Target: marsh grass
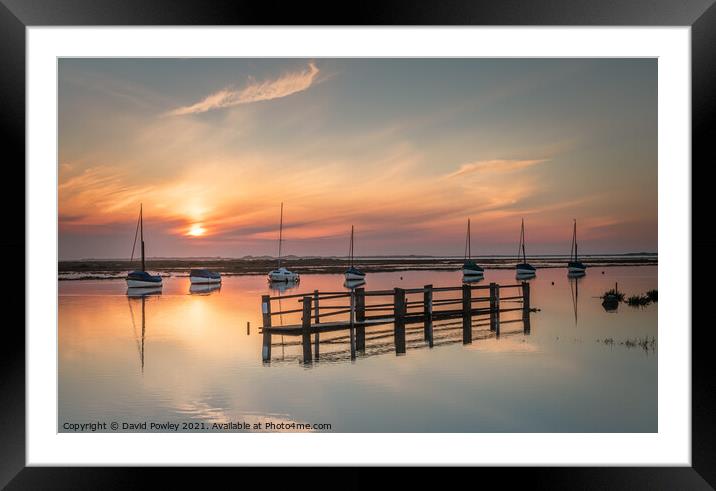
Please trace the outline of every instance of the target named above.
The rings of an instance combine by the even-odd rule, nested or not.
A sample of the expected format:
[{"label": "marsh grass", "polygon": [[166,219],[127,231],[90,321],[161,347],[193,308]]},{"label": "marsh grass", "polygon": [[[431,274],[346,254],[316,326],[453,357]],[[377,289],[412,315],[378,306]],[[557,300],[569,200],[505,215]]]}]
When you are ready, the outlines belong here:
[{"label": "marsh grass", "polygon": [[645,307],[652,303],[652,300],[646,295],[634,295],[629,297],[626,301],[629,306],[634,307]]},{"label": "marsh grass", "polygon": [[619,302],[623,302],[625,298],[625,293],[621,292],[614,288],[611,289],[606,291],[601,297],[602,299],[607,300],[615,300]]},{"label": "marsh grass", "polygon": [[629,349],[636,348],[640,348],[647,352],[656,350],[656,338],[652,336],[652,337],[647,336],[643,338],[629,338],[622,341],[615,341],[612,337],[601,339],[597,339],[597,342],[610,346],[619,345],[623,346]]}]

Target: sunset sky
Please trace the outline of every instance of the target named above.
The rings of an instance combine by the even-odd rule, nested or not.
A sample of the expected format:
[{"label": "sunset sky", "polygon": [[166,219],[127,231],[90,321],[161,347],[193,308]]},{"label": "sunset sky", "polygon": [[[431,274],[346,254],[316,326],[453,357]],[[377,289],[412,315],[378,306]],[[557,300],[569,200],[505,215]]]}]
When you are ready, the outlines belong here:
[{"label": "sunset sky", "polygon": [[129,258],[140,202],[144,205],[146,250],[149,257],[276,255],[280,202],[284,202],[284,253],[298,255],[346,255],[351,225],[356,227],[356,255],[421,254],[462,256],[467,218],[472,218],[472,254],[515,254],[521,218],[525,219],[528,254],[570,253],[572,219],[577,218],[581,252],[586,254],[657,251],[657,60],[609,59],[560,60],[480,59],[317,59],[60,59],[59,64],[59,259]]}]

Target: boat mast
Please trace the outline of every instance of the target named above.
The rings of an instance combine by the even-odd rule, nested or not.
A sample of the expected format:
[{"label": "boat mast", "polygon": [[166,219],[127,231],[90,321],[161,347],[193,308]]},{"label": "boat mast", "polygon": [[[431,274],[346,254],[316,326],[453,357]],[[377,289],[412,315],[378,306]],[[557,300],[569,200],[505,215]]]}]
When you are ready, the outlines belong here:
[{"label": "boat mast", "polygon": [[471,258],[471,237],[470,222],[470,218],[468,218],[468,228],[467,232],[468,238],[468,260],[472,259]]},{"label": "boat mast", "polygon": [[283,211],[283,202],[281,203],[280,220],[280,232],[279,237],[278,266],[280,269],[281,265],[282,243],[282,233]]},{"label": "boat mast", "polygon": [[524,230],[524,219],[522,219],[521,228],[521,246],[523,259],[523,263],[526,263],[525,245]]},{"label": "boat mast", "polygon": [[573,234],[574,250],[574,261],[577,262],[578,260],[578,246],[576,236],[576,219],[574,219],[574,230]]},{"label": "boat mast", "polygon": [[141,271],[145,272],[145,246],[143,238],[143,218],[142,205],[140,202],[140,229],[141,251]]},{"label": "boat mast", "polygon": [[570,261],[576,262],[577,260],[577,251],[576,230],[576,219],[574,219],[572,243],[570,253]]},{"label": "boat mast", "polygon": [[466,262],[468,258],[468,251],[469,231],[469,218],[468,220],[468,231],[466,235],[464,251],[464,261]]},{"label": "boat mast", "polygon": [[353,268],[354,264],[354,259],[353,261],[354,253],[354,227],[352,224],[351,230],[351,234],[349,250],[350,260],[350,267]]}]

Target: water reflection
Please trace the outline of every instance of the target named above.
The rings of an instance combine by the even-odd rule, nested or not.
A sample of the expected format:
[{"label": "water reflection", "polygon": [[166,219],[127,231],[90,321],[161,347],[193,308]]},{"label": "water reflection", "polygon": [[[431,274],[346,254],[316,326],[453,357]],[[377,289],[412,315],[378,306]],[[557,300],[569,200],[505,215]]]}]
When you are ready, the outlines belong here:
[{"label": "water reflection", "polygon": [[127,288],[126,295],[130,298],[136,298],[145,297],[149,295],[160,295],[162,292],[162,286],[158,286],[156,287],[139,287]]},{"label": "water reflection", "polygon": [[207,283],[203,284],[199,283],[191,283],[189,290],[190,294],[195,295],[209,295],[214,292],[218,292],[221,288],[221,283]]},{"label": "water reflection", "polygon": [[462,279],[462,283],[467,284],[473,284],[478,283],[484,280],[484,275],[463,275]]},{"label": "water reflection", "polygon": [[[132,324],[132,327],[136,343],[139,356],[141,373],[144,374],[145,346],[146,318],[146,309],[145,307],[148,293],[144,295],[136,295],[128,297],[128,302]],[[137,326],[134,313],[133,303],[140,303],[141,327],[140,333],[137,332]]]},{"label": "water reflection", "polygon": [[292,290],[298,287],[300,283],[299,281],[269,281],[268,283],[270,291],[279,292],[284,292]]},{"label": "water reflection", "polygon": [[[630,294],[657,288],[657,267],[610,267],[601,275],[588,275],[570,284],[579,300],[574,303],[565,269],[541,269],[539,277],[529,280],[532,306],[541,310],[528,316],[532,332],[528,336],[519,306],[505,291],[500,308],[518,308],[501,316],[499,331],[491,330],[487,316],[474,316],[471,323],[472,343],[463,345],[463,318],[433,320],[431,336],[426,340],[425,325],[420,321],[405,325],[405,355],[396,356],[394,324],[384,324],[351,331],[322,332],[310,370],[303,367],[302,337],[274,335],[271,367],[262,365],[261,295],[280,296],[281,311],[298,310],[302,305],[293,294],[343,291],[343,275],[304,274],[299,287],[273,289],[263,276],[226,276],[219,293],[189,295],[189,277],[166,277],[162,291],[128,292],[122,280],[59,281],[58,320],[58,421],[211,421],[275,420],[331,423],[337,432],[567,432],[657,432],[658,349],[629,349],[636,343],[658,337],[656,303],[641,309],[620,309],[619,315],[607,315],[599,297],[618,281],[620,290]],[[421,270],[370,274],[369,290],[458,286],[461,278],[457,273]],[[488,270],[487,283],[514,284],[515,270]],[[275,326],[300,324],[301,311],[272,318]],[[320,303],[322,313],[348,304],[346,295]],[[435,291],[434,306],[441,309],[440,301],[458,296]],[[369,315],[392,315],[392,308]],[[576,302],[579,329],[574,329]],[[187,411],[200,405],[206,411]],[[310,336],[314,354],[316,336]]]},{"label": "water reflection", "polygon": [[364,279],[357,279],[353,280],[346,280],[343,285],[345,289],[353,290],[360,287],[364,286],[366,284],[366,280]]},{"label": "water reflection", "polygon": [[578,315],[579,293],[579,283],[581,278],[585,276],[584,272],[578,273],[573,273],[569,272],[568,275],[568,279],[570,286],[574,316],[574,321],[575,327],[578,323]]}]

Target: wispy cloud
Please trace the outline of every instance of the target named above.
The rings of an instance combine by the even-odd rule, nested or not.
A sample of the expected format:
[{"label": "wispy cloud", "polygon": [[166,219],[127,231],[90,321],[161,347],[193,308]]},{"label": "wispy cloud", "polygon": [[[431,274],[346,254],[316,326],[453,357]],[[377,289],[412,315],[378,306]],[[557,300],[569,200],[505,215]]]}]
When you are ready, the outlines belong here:
[{"label": "wispy cloud", "polygon": [[188,106],[184,106],[170,111],[166,115],[175,116],[206,112],[212,110],[230,107],[238,105],[281,98],[306,90],[312,86],[316,80],[319,70],[314,63],[310,63],[305,70],[287,73],[274,80],[268,80],[260,82],[250,78],[250,83],[242,89],[227,88],[211,94],[199,102]]},{"label": "wispy cloud", "polygon": [[499,159],[487,160],[478,161],[462,164],[459,169],[447,175],[448,178],[479,172],[491,173],[496,172],[509,172],[534,166],[549,161],[545,159],[519,160]]}]

